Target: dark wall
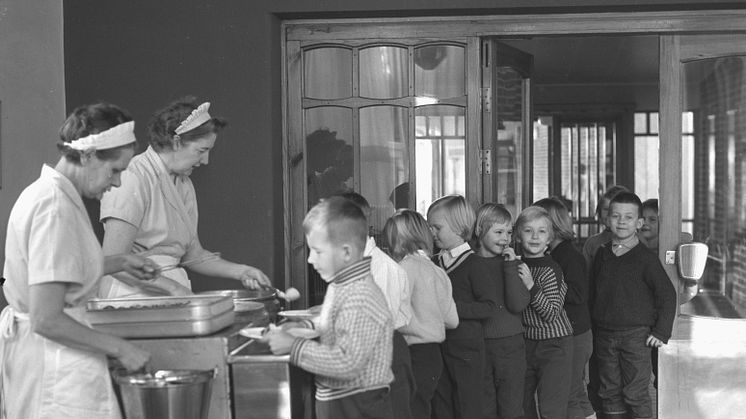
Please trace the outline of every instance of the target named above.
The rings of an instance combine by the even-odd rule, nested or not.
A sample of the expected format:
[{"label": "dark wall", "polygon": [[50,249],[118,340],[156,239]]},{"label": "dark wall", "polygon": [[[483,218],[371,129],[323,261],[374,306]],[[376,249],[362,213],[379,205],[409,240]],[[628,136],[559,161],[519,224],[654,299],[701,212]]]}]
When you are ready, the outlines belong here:
[{"label": "dark wall", "polygon": [[[281,68],[280,21],[284,18],[366,17],[608,11],[741,7],[741,0],[728,0],[704,5],[701,1],[673,0],[621,0],[612,2],[601,0],[451,0],[282,0],[175,0],[108,2],[93,0],[64,1],[64,30],[66,101],[68,109],[84,103],[103,99],[127,108],[137,120],[136,131],[142,145],[146,143],[146,121],[151,113],[177,97],[190,93],[212,102],[211,113],[228,118],[231,125],[221,134],[209,165],[192,174],[199,200],[201,241],[207,249],[221,251],[227,258],[252,264],[262,269],[280,286],[283,282],[283,251]],[[195,289],[224,287],[232,282],[207,282],[198,278]]]}]

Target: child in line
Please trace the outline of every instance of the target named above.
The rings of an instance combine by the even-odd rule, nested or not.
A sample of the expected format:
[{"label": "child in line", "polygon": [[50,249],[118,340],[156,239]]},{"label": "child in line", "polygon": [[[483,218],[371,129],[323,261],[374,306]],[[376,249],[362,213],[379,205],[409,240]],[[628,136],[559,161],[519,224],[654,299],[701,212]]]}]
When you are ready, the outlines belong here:
[{"label": "child in line", "polygon": [[524,393],[524,412],[526,418],[537,418],[537,408],[534,398],[538,399],[538,413],[541,418],[565,418],[567,414],[573,351],[572,327],[563,307],[567,288],[562,275],[561,268],[545,253],[553,238],[553,229],[548,213],[542,207],[530,206],[523,210],[517,219],[515,228],[517,245],[521,246],[523,263],[519,267],[519,275],[531,296],[530,302],[523,314],[523,324],[525,328],[527,366]]},{"label": "child in line", "polygon": [[360,208],[350,201],[341,197],[331,197],[314,206],[305,217],[303,224],[309,249],[308,261],[329,284],[316,325],[320,333],[319,341],[294,338],[280,328],[271,330],[264,338],[274,354],[290,354],[290,363],[316,375],[316,416],[320,419],[359,418],[394,418],[388,388],[394,377],[391,370],[393,328],[391,314],[381,290],[374,283],[370,273],[370,259],[363,256],[368,231],[366,219]]},{"label": "child in line", "polygon": [[526,350],[523,334],[522,313],[530,301],[530,295],[518,275],[518,260],[514,251],[509,245],[512,239],[512,215],[503,205],[488,203],[481,206],[477,212],[474,234],[477,246],[476,255],[492,271],[496,292],[495,299],[498,305],[497,311],[483,323],[486,353],[484,418],[513,419],[523,417],[523,392],[526,369]]},{"label": "child in line", "polygon": [[596,418],[595,413],[589,401],[585,384],[585,369],[593,350],[593,340],[588,303],[588,278],[585,259],[572,242],[575,237],[571,218],[567,208],[562,201],[555,197],[538,200],[534,205],[544,208],[548,213],[552,223],[553,233],[553,238],[550,244],[550,256],[561,268],[567,288],[564,307],[573,329],[573,354],[571,378],[571,388],[568,406],[568,419],[575,419]]},{"label": "child in line", "polygon": [[[394,381],[391,385],[391,399],[395,419],[412,419],[410,407],[415,388],[415,384],[408,345],[399,330],[410,322],[412,316],[411,297],[411,285],[404,269],[378,247],[374,238],[368,235],[363,255],[371,258],[370,269],[374,282],[382,291],[392,315],[394,323],[392,370],[394,377]],[[371,209],[368,201],[360,194],[355,192],[347,192],[339,195],[355,203],[362,211],[368,221],[369,230]]]},{"label": "child in line", "polygon": [[635,418],[649,418],[653,416],[652,403],[648,390],[651,374],[650,347],[660,347],[670,339],[676,308],[676,292],[657,256],[648,250],[638,239],[637,231],[642,225],[642,203],[635,193],[623,192],[616,195],[611,201],[609,213],[609,225],[613,236],[611,242],[601,247],[593,261],[590,292],[591,314],[594,327],[594,350],[597,356],[600,382],[599,392],[605,418],[625,417],[628,406]]},{"label": "child in line", "polygon": [[468,241],[472,236],[475,218],[474,212],[463,196],[451,195],[437,199],[428,209],[427,220],[433,232],[435,244],[441,251],[434,261],[445,270],[451,281],[453,296],[457,308],[459,323],[457,328],[446,331],[446,338],[442,345],[442,350],[445,367],[438,384],[433,402],[433,418],[460,418],[469,419],[478,418],[483,415],[482,401],[483,397],[484,341],[482,321],[491,317],[497,309],[494,275],[485,264],[475,257]]},{"label": "child in line", "polygon": [[589,268],[598,249],[603,245],[611,240],[612,236],[608,224],[608,212],[611,200],[615,195],[621,192],[629,192],[628,188],[622,185],[611,185],[604,193],[597,205],[596,210],[596,215],[601,225],[602,231],[590,237],[585,241],[582,252],[586,260],[587,265]]},{"label": "child in line", "polygon": [[416,385],[411,404],[412,417],[416,419],[431,419],[431,405],[435,390],[443,370],[443,362],[440,345],[445,339],[445,329],[452,329],[458,326],[459,321],[456,306],[452,296],[451,284],[447,274],[430,260],[433,250],[433,237],[425,219],[417,212],[406,209],[397,211],[386,223],[383,229],[383,238],[393,259],[397,261],[406,272],[412,288],[411,296],[412,316],[409,324],[399,329],[409,347],[413,374]]}]

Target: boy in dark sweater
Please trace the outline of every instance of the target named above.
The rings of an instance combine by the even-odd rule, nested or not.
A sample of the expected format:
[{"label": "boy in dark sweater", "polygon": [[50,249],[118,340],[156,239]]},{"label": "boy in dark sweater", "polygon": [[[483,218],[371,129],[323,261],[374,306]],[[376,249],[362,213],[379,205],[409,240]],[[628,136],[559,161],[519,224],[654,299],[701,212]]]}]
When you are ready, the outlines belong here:
[{"label": "boy in dark sweater", "polygon": [[453,299],[456,304],[459,321],[458,328],[446,330],[446,338],[442,345],[444,370],[440,378],[434,399],[432,412],[435,419],[455,418],[470,419],[482,417],[484,358],[485,353],[482,321],[491,317],[497,309],[494,275],[485,264],[476,258],[467,240],[471,239],[475,220],[474,210],[462,196],[452,195],[437,199],[428,209],[427,220],[433,232],[435,244],[442,250],[434,259],[435,263],[446,271],[452,284]]},{"label": "boy in dark sweater", "polygon": [[477,247],[475,258],[488,266],[496,286],[496,301],[498,305],[496,312],[483,322],[486,355],[485,382],[485,401],[484,418],[516,419],[523,416],[523,391],[526,367],[525,344],[523,335],[522,314],[529,302],[530,296],[528,290],[519,279],[517,267],[519,262],[514,251],[509,245],[512,240],[512,217],[509,211],[500,204],[487,203],[478,208],[474,234]]},{"label": "boy in dark sweater", "polygon": [[647,389],[651,376],[650,352],[652,347],[660,347],[670,339],[676,308],[676,292],[656,255],[649,251],[638,239],[636,233],[642,225],[642,203],[635,193],[621,192],[612,199],[609,212],[609,225],[613,236],[611,241],[600,248],[594,259],[590,287],[591,316],[594,326],[594,349],[599,363],[600,386],[599,393],[606,418],[625,417],[628,406],[635,418],[649,418],[653,416],[651,399]]}]

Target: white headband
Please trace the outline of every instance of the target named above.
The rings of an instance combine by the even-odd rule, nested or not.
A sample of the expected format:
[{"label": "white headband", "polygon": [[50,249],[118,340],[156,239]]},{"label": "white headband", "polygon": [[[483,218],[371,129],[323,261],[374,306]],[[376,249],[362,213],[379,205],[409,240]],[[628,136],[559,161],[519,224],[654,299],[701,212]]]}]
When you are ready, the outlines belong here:
[{"label": "white headband", "polygon": [[211,117],[208,112],[210,106],[210,102],[205,102],[200,105],[175,129],[175,134],[179,135],[187,132],[198,127],[211,119]]},{"label": "white headband", "polygon": [[134,121],[128,121],[96,134],[89,135],[70,142],[68,146],[73,149],[80,151],[85,151],[90,149],[99,150],[109,149],[121,146],[135,142],[136,138],[134,132]]}]

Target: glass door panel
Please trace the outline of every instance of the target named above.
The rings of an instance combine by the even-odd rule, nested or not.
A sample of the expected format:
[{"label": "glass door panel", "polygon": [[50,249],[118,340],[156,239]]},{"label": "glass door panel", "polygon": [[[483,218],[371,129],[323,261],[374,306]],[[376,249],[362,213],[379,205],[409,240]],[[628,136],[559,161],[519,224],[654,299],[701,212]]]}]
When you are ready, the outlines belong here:
[{"label": "glass door panel", "polygon": [[320,199],[336,193],[353,190],[354,160],[352,141],[352,110],[339,107],[320,107],[305,110],[305,135],[307,186],[307,208],[313,207]]},{"label": "glass door panel", "polygon": [[692,231],[695,240],[708,244],[710,253],[706,271],[700,282],[698,294],[680,310],[686,313],[732,318],[746,318],[746,133],[746,53],[743,54],[688,60],[682,64],[682,107],[692,118],[683,118],[683,124],[692,126],[692,134],[682,138],[682,164],[684,171],[682,194],[684,204],[682,211],[683,230]]},{"label": "glass door panel", "polygon": [[[367,200],[372,208],[369,222],[370,234],[377,238],[380,234],[387,219],[393,214],[396,205],[408,207],[408,197],[403,188],[409,189],[409,152],[407,144],[408,121],[406,108],[391,106],[375,106],[360,109],[360,165],[362,174],[360,178],[360,192]],[[382,241],[377,239],[377,244]]]}]

